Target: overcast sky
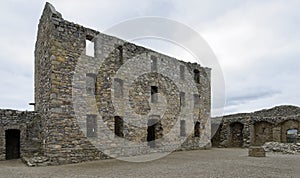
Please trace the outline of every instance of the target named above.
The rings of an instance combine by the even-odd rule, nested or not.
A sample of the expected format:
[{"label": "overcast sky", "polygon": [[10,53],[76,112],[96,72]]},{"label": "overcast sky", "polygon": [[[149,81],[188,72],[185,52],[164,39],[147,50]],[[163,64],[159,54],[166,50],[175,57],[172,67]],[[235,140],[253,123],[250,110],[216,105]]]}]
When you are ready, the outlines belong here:
[{"label": "overcast sky", "polygon": [[[300,105],[300,83],[298,78],[300,74],[300,10],[300,1],[296,0],[248,0],[204,1],[198,0],[190,1],[176,0],[172,1],[160,0],[143,1],[139,0],[123,1],[109,0],[111,1],[48,0],[62,14],[64,19],[101,31],[105,30],[114,25],[127,19],[146,16],[152,16],[165,17],[185,24],[198,32],[208,43],[217,57],[223,71],[225,82],[226,103],[224,110],[225,114],[243,112],[248,112],[283,104]],[[0,37],[1,41],[0,54],[0,108],[7,108],[23,110],[32,110],[28,103],[34,101],[34,74],[34,47],[36,39],[38,22],[46,1],[34,0],[2,0],[0,7]],[[167,47],[165,42],[150,41],[143,42],[149,47],[178,58],[182,58],[174,48]]]}]

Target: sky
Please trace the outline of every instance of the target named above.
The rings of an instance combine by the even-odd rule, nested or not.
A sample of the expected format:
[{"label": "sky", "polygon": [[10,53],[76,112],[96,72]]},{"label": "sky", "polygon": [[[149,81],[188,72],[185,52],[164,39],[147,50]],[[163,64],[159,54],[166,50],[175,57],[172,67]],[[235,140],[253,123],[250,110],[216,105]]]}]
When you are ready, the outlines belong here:
[{"label": "sky", "polygon": [[[120,0],[100,1],[84,0],[48,0],[65,19],[100,31],[104,31],[114,25],[129,19],[140,17],[151,16],[166,18],[179,22],[188,26],[199,33],[207,42],[216,56],[221,67],[225,83],[225,97],[224,114],[230,114],[242,112],[249,112],[280,105],[300,105],[300,83],[298,78],[300,74],[300,10],[300,1],[296,0],[248,0],[229,0],[225,1],[213,0],[208,1],[196,0],[175,0],[171,1],[163,0],[153,0],[149,1],[133,0],[122,1]],[[0,37],[1,41],[0,54],[0,108],[6,109],[33,110],[33,107],[27,104],[34,101],[34,48],[36,39],[38,22],[46,1],[36,0],[2,0],[0,8]],[[184,60],[191,57],[187,52],[183,52],[176,47],[163,41],[150,40],[142,40],[137,43],[177,58]]]}]

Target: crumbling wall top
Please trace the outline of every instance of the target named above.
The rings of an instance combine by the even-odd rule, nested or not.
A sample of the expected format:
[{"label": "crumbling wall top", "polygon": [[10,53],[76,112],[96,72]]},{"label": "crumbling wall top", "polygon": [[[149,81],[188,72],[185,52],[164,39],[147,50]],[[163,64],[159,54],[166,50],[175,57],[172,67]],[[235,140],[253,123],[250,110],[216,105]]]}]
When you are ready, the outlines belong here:
[{"label": "crumbling wall top", "polygon": [[44,9],[44,12],[48,10],[48,12],[50,12],[52,17],[61,18],[62,18],[61,12],[60,14],[58,11],[57,12],[54,6],[48,2],[47,1]]}]

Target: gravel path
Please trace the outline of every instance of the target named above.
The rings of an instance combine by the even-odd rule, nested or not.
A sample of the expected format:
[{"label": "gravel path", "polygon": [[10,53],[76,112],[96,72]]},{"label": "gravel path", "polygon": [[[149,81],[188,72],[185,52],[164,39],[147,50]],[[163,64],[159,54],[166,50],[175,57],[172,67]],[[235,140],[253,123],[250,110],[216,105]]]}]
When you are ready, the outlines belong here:
[{"label": "gravel path", "polygon": [[287,155],[270,153],[264,158],[255,158],[247,156],[248,149],[214,149],[210,150],[203,150],[180,152],[173,153],[164,158],[150,162],[138,163],[132,163],[116,160],[106,160],[59,166],[41,167],[27,167],[18,160],[4,161],[0,162],[0,177],[51,177],[61,177],[65,178],[70,177],[74,178],[105,177],[173,177],[171,178],[180,177],[245,177],[291,177],[300,178],[300,155]]}]

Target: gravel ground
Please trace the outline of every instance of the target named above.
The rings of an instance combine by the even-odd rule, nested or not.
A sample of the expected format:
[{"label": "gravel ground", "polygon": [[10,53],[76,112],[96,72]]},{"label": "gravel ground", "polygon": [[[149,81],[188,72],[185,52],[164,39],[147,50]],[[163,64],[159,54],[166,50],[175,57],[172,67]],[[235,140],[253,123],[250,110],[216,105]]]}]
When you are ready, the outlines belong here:
[{"label": "gravel ground", "polygon": [[269,153],[263,158],[255,158],[247,156],[248,149],[213,149],[211,150],[203,150],[180,152],[173,153],[161,159],[149,162],[139,163],[132,163],[116,160],[107,160],[87,162],[78,164],[73,164],[60,166],[38,167],[26,167],[20,160],[0,161],[0,177],[40,177],[71,177],[73,178],[104,177],[173,177],[171,178],[180,177],[243,177],[290,177],[300,178],[300,155],[288,155]]}]

